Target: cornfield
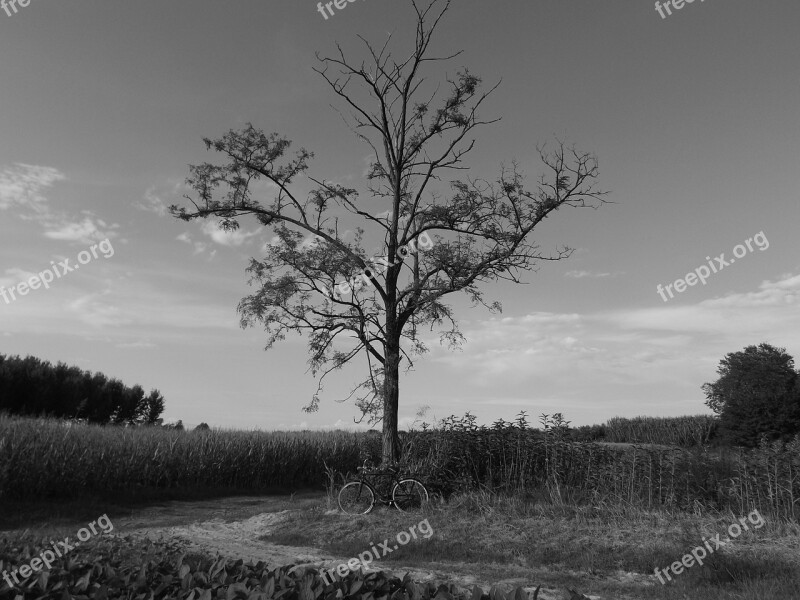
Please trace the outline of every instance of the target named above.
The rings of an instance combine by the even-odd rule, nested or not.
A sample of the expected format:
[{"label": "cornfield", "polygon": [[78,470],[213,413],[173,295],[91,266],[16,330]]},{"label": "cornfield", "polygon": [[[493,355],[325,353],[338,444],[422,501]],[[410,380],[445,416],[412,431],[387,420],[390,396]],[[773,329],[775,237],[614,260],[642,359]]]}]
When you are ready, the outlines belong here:
[{"label": "cornfield", "polygon": [[0,498],[20,499],[41,498],[63,498],[83,493],[123,492],[128,494],[147,489],[237,489],[257,492],[282,487],[291,489],[322,485],[325,475],[324,464],[335,470],[348,470],[358,463],[364,435],[348,432],[263,432],[217,431],[192,432],[169,430],[156,427],[129,428],[100,426],[41,419],[0,417]]},{"label": "cornfield", "polygon": [[[757,507],[762,514],[797,519],[800,513],[800,436],[788,444],[765,444],[753,451],[716,450],[638,446],[624,447],[570,441],[567,429],[547,426],[544,431],[529,427],[523,415],[512,424],[500,420],[491,427],[477,426],[469,414],[462,419],[448,418],[437,429],[402,433],[401,438],[408,467],[424,479],[432,491],[444,494],[477,489],[522,495],[547,502],[693,510],[731,510],[741,515]],[[0,499],[21,500],[121,493],[130,498],[154,490],[203,490],[220,493],[232,490],[260,493],[277,489],[320,488],[327,482],[327,472],[350,473],[367,457],[378,463],[381,438],[368,433],[336,432],[296,432],[178,431],[159,428],[119,428],[0,416]]]},{"label": "cornfield", "polygon": [[717,417],[709,415],[698,415],[679,417],[637,417],[632,419],[617,417],[611,419],[603,426],[605,442],[625,442],[670,445],[685,447],[702,446],[708,444],[711,439],[716,432],[718,425]]}]

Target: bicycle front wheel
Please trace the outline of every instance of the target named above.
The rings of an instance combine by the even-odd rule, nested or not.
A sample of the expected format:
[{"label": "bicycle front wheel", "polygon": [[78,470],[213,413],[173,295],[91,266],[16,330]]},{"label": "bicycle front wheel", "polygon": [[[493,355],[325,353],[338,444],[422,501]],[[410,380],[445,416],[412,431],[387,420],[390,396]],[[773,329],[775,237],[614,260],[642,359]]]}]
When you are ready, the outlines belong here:
[{"label": "bicycle front wheel", "polygon": [[338,495],[338,503],[341,510],[347,514],[353,515],[366,514],[370,512],[374,506],[375,498],[374,493],[370,486],[360,481],[355,481],[346,484],[340,491]]},{"label": "bicycle front wheel", "polygon": [[410,511],[419,510],[425,506],[429,500],[429,496],[427,490],[423,484],[418,480],[409,478],[401,480],[396,483],[392,491],[392,500],[395,507],[401,511]]}]

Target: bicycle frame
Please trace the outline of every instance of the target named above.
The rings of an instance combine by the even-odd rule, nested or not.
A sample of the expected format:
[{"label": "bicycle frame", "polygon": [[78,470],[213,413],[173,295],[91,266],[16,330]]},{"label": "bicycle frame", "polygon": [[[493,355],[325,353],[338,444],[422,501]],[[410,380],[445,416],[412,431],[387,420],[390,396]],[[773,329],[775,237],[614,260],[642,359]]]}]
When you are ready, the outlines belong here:
[{"label": "bicycle frame", "polygon": [[[387,471],[378,471],[370,473],[367,469],[359,469],[361,472],[358,478],[354,480],[370,488],[374,495],[376,503],[380,503],[387,506],[394,506],[395,504],[391,496],[391,491],[394,485],[398,483],[402,479],[398,470],[394,469]],[[382,492],[378,491],[379,487],[373,480],[382,480],[388,484]]]},{"label": "bicycle frame", "polygon": [[[429,496],[424,484],[411,476],[406,476],[400,469],[393,467],[382,469],[368,468],[365,460],[364,465],[358,469],[358,476],[348,475],[349,480],[339,492],[338,499],[339,506],[343,512],[350,514],[367,514],[378,504],[394,507],[404,512],[429,500]],[[408,490],[409,483],[414,491]],[[363,504],[368,501],[369,505]]]}]

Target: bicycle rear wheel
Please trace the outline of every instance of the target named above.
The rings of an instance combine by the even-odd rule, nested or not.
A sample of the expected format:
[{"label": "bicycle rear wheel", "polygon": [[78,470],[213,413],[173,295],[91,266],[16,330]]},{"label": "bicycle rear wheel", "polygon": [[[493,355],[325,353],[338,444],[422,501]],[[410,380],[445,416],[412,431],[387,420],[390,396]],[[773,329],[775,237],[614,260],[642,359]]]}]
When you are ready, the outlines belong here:
[{"label": "bicycle rear wheel", "polygon": [[341,510],[347,514],[354,515],[367,514],[373,509],[375,501],[375,496],[373,491],[370,486],[363,482],[359,481],[353,481],[345,485],[340,491],[338,495],[338,503]]},{"label": "bicycle rear wheel", "polygon": [[392,491],[392,500],[395,507],[401,511],[413,511],[422,509],[428,503],[429,499],[428,491],[420,481],[411,478],[403,479],[396,483]]}]

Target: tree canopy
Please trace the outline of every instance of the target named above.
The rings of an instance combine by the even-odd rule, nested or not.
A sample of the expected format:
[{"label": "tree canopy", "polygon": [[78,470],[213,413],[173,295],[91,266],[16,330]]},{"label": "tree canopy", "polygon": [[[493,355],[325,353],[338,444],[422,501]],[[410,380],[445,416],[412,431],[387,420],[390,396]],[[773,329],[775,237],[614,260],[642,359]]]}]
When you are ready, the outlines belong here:
[{"label": "tree canopy", "polygon": [[[204,138],[206,148],[220,154],[224,162],[192,165],[187,182],[194,193],[186,196],[194,208],[171,206],[172,215],[187,221],[218,216],[222,229],[237,229],[239,218],[250,214],[263,226],[271,227],[278,242],[267,245],[264,257],[252,258],[248,270],[256,291],[239,303],[242,327],[261,324],[267,332],[267,350],[290,331],[308,333],[311,374],[320,375],[319,385],[306,410],[317,410],[324,376],[363,355],[368,376],[350,392],[363,416],[383,424],[383,460],[390,463],[400,458],[397,432],[400,361],[412,368],[412,357],[428,350],[417,332],[426,327],[437,331],[441,342],[457,347],[463,340],[447,296],[462,291],[472,303],[499,312],[502,304],[485,300],[482,284],[503,280],[520,283],[521,272],[533,270],[539,261],[566,259],[572,251],[566,246],[544,254],[532,238],[533,230],[560,207],[599,206],[605,192],[596,189],[597,157],[560,141],[552,148],[538,147],[545,173],[531,190],[516,162],[502,168],[495,181],[473,178],[443,180],[468,168],[462,163],[476,142],[469,137],[476,129],[497,121],[482,119],[477,112],[499,83],[484,92],[481,79],[464,67],[440,84],[429,83],[424,73],[461,55],[432,56],[430,42],[451,4],[450,0],[432,0],[423,8],[414,0],[407,0],[417,17],[412,50],[396,61],[389,49],[392,35],[379,47],[362,38],[365,56],[349,61],[340,45],[334,57],[319,57],[317,72],[350,115],[344,117],[355,137],[369,147],[371,156],[363,197],[358,190],[305,174],[314,155],[303,148],[286,157],[291,141],[277,133],[267,134],[251,124],[214,139]],[[345,241],[340,221],[344,216],[357,219],[383,240],[383,261],[363,249],[365,228],[357,225],[355,239]],[[262,181],[270,183],[275,195],[261,203],[253,189]],[[296,182],[299,178],[313,189],[302,195]],[[341,290],[341,281],[366,282]]]},{"label": "tree canopy", "polygon": [[800,432],[800,380],[794,368],[794,359],[782,348],[777,348],[767,343],[762,343],[757,346],[748,346],[742,351],[730,353],[721,360],[717,371],[720,377],[715,383],[705,383],[702,387],[707,397],[706,404],[720,416],[720,435],[730,443],[748,446],[756,446],[762,436],[772,439],[786,439]]},{"label": "tree canopy", "polygon": [[101,373],[92,373],[60,362],[55,365],[32,356],[25,357],[0,355],[0,410],[13,415],[42,416],[85,420],[92,423],[135,424],[154,424],[164,409],[164,399],[158,390],[154,390],[146,397],[142,386],[127,387],[118,379],[110,379]]}]

